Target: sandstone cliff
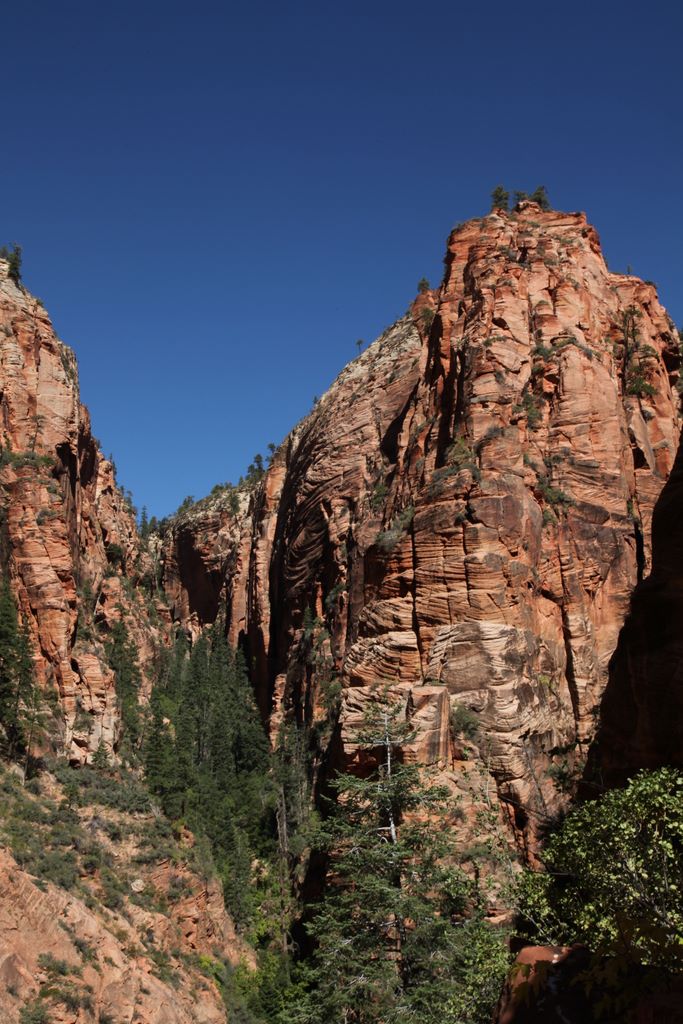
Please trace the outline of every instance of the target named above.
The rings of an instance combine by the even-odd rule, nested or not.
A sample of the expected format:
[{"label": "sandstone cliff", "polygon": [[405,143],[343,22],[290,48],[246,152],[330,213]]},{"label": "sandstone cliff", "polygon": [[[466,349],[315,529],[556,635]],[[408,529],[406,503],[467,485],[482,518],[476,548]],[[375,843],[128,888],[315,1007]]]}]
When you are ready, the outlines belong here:
[{"label": "sandstone cliff", "polygon": [[56,691],[62,714],[55,725],[61,732],[59,746],[76,762],[84,761],[102,740],[109,749],[115,747],[120,733],[113,675],[106,662],[102,642],[111,622],[123,614],[145,662],[151,656],[153,633],[144,606],[131,587],[145,571],[132,509],[117,486],[113,466],[103,456],[91,431],[89,414],[80,402],[76,361],[73,352],[56,337],[44,307],[8,276],[8,264],[0,259],[0,441],[1,453],[0,482],[4,560],[25,622],[29,625],[35,646],[37,679],[44,691]]},{"label": "sandstone cliff", "polygon": [[498,212],[460,226],[449,237],[442,287],[420,294],[408,313],[350,365],[277,451],[263,479],[251,490],[219,492],[175,519],[159,553],[169,608],[152,626],[138,583],[156,569],[138,541],[133,515],[91,433],[88,414],[79,401],[75,357],[56,337],[41,305],[12,281],[0,261],[0,333],[4,550],[12,583],[34,639],[40,685],[57,689],[64,719],[60,743],[74,761],[84,762],[101,741],[115,748],[120,733],[113,680],[102,646],[112,622],[123,614],[146,665],[172,617],[193,635],[224,611],[231,641],[245,648],[260,706],[273,731],[284,714],[332,725],[325,737],[334,760],[354,758],[356,725],[376,688],[391,687],[404,700],[417,734],[407,754],[426,764],[457,768],[466,747],[462,722],[522,832],[529,816],[551,811],[557,796],[547,774],[554,759],[581,757],[588,742],[632,589],[649,572],[651,513],[673,462],[678,440],[678,338],[650,283],[608,272],[595,231],[581,214],[546,213],[528,201],[509,214]]},{"label": "sandstone cliff", "polygon": [[498,212],[455,228],[449,239],[442,286],[419,296],[410,311],[350,365],[280,447],[260,485],[236,509],[218,501],[198,505],[173,526],[164,542],[165,584],[177,619],[197,630],[225,608],[231,640],[245,647],[263,714],[275,724],[285,712],[309,723],[326,715],[340,681],[344,697],[330,747],[337,757],[353,758],[355,729],[364,705],[379,686],[399,691],[417,730],[408,756],[460,772],[464,745],[458,734],[467,711],[477,757],[496,782],[522,836],[531,818],[551,812],[558,799],[547,773],[554,759],[584,756],[631,591],[650,567],[650,526],[654,504],[671,468],[678,442],[678,338],[651,284],[607,270],[596,233],[582,214],[547,213],[528,201],[509,214]]}]

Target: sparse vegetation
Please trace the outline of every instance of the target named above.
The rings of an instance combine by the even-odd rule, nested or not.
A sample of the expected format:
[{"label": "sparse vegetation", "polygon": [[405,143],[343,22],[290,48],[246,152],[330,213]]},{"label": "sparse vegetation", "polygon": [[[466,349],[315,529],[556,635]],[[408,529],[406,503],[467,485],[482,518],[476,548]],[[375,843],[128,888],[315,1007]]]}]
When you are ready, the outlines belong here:
[{"label": "sparse vegetation", "polygon": [[401,539],[405,536],[414,516],[414,507],[409,505],[394,517],[390,526],[387,530],[380,532],[375,539],[375,544],[382,552],[389,553],[395,548]]},{"label": "sparse vegetation", "polygon": [[465,705],[457,704],[451,707],[450,716],[450,724],[451,730],[454,736],[463,736],[470,740],[475,740],[479,733],[480,727],[480,723],[478,715]]},{"label": "sparse vegetation", "polygon": [[4,244],[0,249],[0,259],[7,261],[8,265],[8,276],[17,285],[21,285],[22,250],[21,246],[14,242],[10,248]]},{"label": "sparse vegetation", "polygon": [[498,185],[493,190],[491,194],[491,210],[493,211],[499,209],[506,211],[509,209],[510,194],[502,185]]},{"label": "sparse vegetation", "polygon": [[378,512],[383,506],[388,493],[388,487],[386,483],[382,478],[375,483],[370,496],[370,506],[374,512]]},{"label": "sparse vegetation", "polygon": [[622,313],[621,328],[622,339],[616,342],[614,348],[615,359],[622,364],[622,380],[625,393],[635,397],[653,397],[656,393],[656,389],[649,378],[657,358],[657,352],[651,345],[641,343],[639,323],[643,316],[638,307],[631,305]]}]

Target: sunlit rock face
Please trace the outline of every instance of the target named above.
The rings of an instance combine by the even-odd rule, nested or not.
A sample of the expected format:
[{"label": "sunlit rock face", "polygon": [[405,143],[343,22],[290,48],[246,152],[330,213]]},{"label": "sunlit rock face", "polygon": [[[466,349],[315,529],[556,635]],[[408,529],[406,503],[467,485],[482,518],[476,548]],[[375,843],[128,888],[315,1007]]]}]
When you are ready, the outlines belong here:
[{"label": "sunlit rock face", "polygon": [[137,641],[143,666],[151,660],[156,631],[150,624],[144,604],[132,587],[149,568],[140,550],[133,511],[116,484],[113,464],[103,456],[91,430],[88,412],[80,403],[76,361],[73,352],[57,338],[43,305],[8,276],[8,264],[0,259],[0,421],[2,456],[0,495],[3,512],[3,571],[8,571],[22,614],[33,639],[37,678],[43,689],[54,694],[61,709],[52,724],[59,732],[59,746],[74,762],[86,761],[102,741],[110,750],[116,746],[120,730],[113,675],[107,664],[102,643],[112,622],[124,613],[131,636]]},{"label": "sunlit rock face", "polygon": [[[595,717],[632,590],[649,569],[652,509],[672,467],[679,436],[677,336],[652,284],[607,270],[596,233],[583,214],[550,213],[527,201],[510,213],[497,212],[458,227],[449,236],[442,286],[420,294],[410,310],[349,366],[280,447],[249,501],[203,503],[174,525],[164,541],[165,583],[177,619],[196,632],[224,610],[231,640],[245,649],[263,714],[274,726],[288,713],[310,723],[322,721],[333,689],[341,683],[341,709],[328,747],[337,761],[354,762],[362,710],[385,688],[399,695],[414,730],[403,754],[459,775],[464,747],[497,782],[497,790],[521,834],[557,805],[558,795],[546,772],[555,756],[580,757],[595,729]],[[462,743],[458,731],[463,707],[475,714],[471,743]],[[450,728],[448,706],[457,712]]]}]

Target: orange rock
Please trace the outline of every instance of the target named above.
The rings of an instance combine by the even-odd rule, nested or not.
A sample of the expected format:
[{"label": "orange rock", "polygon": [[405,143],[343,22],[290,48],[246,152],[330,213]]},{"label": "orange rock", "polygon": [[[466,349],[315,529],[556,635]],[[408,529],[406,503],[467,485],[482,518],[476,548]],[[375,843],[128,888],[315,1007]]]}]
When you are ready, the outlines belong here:
[{"label": "orange rock", "polygon": [[[180,621],[192,630],[202,627],[225,601],[231,640],[246,649],[263,715],[316,715],[324,680],[337,676],[348,691],[342,704],[342,733],[354,757],[347,710],[378,687],[395,686],[406,696],[425,686],[453,706],[464,705],[479,715],[479,756],[521,829],[558,808],[561,799],[547,775],[552,749],[571,748],[580,759],[594,731],[595,717],[631,592],[650,566],[649,530],[654,504],[671,468],[679,437],[677,338],[651,284],[607,270],[596,233],[583,214],[546,212],[528,201],[509,214],[498,212],[460,226],[449,237],[443,285],[419,296],[409,312],[344,370],[314,409],[282,443],[261,485],[233,517],[201,505],[172,528],[164,543],[165,582]],[[440,760],[449,748],[448,715],[425,713],[419,758]],[[312,662],[301,644],[305,613],[313,623],[313,641],[322,645]],[[636,355],[630,326],[638,331]]]},{"label": "orange rock", "polygon": [[143,666],[151,660],[154,634],[141,603],[118,586],[115,602],[107,599],[114,585],[106,549],[116,552],[123,573],[135,580],[140,549],[133,514],[115,482],[113,465],[105,459],[91,433],[88,411],[80,404],[76,361],[72,351],[59,341],[41,304],[7,277],[7,262],[0,260],[0,363],[3,466],[0,470],[0,482],[5,508],[11,582],[34,642],[37,677],[42,686],[57,689],[64,717],[64,731],[58,742],[73,761],[86,761],[101,741],[113,749],[120,731],[113,676],[106,663],[101,641],[90,628],[95,615],[103,626],[119,615],[115,603],[123,607],[140,650]]}]

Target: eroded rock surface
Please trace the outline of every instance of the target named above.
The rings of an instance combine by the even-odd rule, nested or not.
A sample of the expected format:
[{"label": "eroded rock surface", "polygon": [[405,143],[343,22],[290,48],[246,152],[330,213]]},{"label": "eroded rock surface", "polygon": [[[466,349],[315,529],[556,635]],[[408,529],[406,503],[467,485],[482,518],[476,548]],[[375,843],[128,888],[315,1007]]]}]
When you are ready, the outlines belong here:
[{"label": "eroded rock surface", "polygon": [[[121,581],[137,582],[145,570],[133,513],[116,483],[113,465],[103,456],[91,431],[89,414],[80,402],[76,361],[73,352],[57,338],[43,305],[8,277],[8,264],[0,259],[0,445],[2,452],[0,483],[3,513],[3,552],[15,594],[34,641],[37,678],[43,690],[56,690],[63,714],[61,746],[75,762],[85,761],[102,741],[109,750],[116,746],[120,730],[113,675],[107,664],[101,640],[111,623],[123,614],[144,662],[151,658],[154,633],[141,600]],[[99,638],[93,626],[96,619],[100,627]]]},{"label": "eroded rock surface", "polygon": [[329,700],[330,687],[342,682],[342,702],[333,749],[353,757],[354,722],[379,688],[398,687],[417,726],[413,757],[446,766],[459,749],[442,709],[444,699],[458,715],[463,706],[478,716],[478,754],[523,833],[531,817],[551,812],[558,796],[546,773],[556,753],[580,756],[594,731],[595,717],[631,592],[650,566],[650,525],[655,502],[670,471],[678,442],[678,341],[651,283],[608,272],[596,233],[583,215],[546,212],[528,201],[509,214],[498,212],[455,228],[449,239],[442,287],[420,294],[410,311],[348,367],[278,450],[246,513],[196,508],[193,521],[177,525],[165,539],[166,583],[179,619],[198,629],[224,606],[232,641],[245,646],[263,713],[277,723],[286,712],[312,722]]}]

